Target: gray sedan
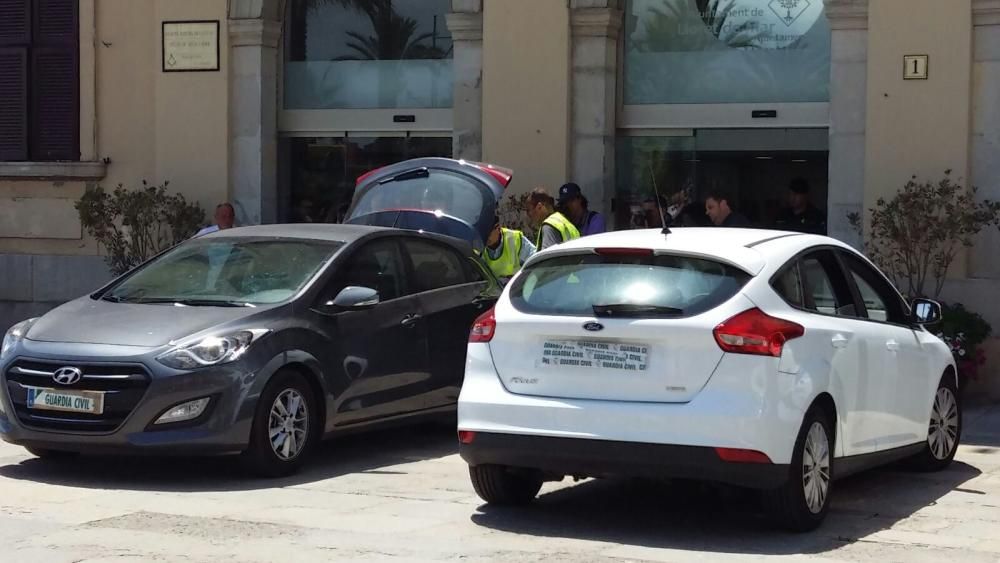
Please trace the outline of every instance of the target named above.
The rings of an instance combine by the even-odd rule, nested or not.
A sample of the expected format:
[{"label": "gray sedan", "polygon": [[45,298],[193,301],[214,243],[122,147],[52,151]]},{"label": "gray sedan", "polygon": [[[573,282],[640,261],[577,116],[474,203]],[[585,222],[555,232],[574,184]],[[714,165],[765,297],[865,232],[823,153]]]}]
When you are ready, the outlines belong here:
[{"label": "gray sedan", "polygon": [[414,231],[347,225],[276,225],[225,230],[181,244],[93,293],[14,326],[4,337],[0,360],[0,437],[43,457],[102,452],[145,453],[240,453],[257,473],[272,476],[288,474],[299,467],[315,442],[332,434],[398,420],[453,413],[462,381],[468,330],[478,316],[491,308],[499,293],[498,284],[465,241]]}]

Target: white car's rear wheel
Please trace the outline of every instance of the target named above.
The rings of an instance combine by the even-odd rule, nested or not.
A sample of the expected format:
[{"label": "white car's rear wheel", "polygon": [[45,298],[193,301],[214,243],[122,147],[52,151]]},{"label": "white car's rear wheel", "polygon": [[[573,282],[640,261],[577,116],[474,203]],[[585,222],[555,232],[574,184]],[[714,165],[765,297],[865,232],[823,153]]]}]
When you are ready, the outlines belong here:
[{"label": "white car's rear wheel", "polygon": [[472,483],[477,494],[480,498],[490,504],[503,505],[522,505],[531,502],[537,495],[542,485],[543,481],[541,474],[523,470],[515,470],[501,465],[470,466],[469,470]]},{"label": "white car's rear wheel", "polygon": [[788,479],[782,487],[764,493],[765,506],[775,523],[792,531],[801,532],[813,530],[821,524],[825,517],[829,507],[833,485],[833,468],[834,434],[830,419],[821,409],[813,407],[807,414],[796,441]]}]

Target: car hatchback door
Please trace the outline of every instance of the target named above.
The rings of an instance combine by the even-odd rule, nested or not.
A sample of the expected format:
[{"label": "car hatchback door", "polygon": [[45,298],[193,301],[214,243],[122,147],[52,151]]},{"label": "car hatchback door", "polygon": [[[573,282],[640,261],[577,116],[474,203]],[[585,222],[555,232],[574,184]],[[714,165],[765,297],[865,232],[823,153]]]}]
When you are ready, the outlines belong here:
[{"label": "car hatchback door", "polygon": [[364,243],[340,265],[323,297],[324,303],[331,302],[344,287],[356,286],[374,289],[379,293],[380,303],[362,310],[328,311],[324,322],[333,348],[323,368],[346,378],[346,389],[336,400],[336,425],[352,424],[417,411],[423,408],[421,389],[429,374],[426,325],[421,316],[419,295],[411,291],[397,236]]}]

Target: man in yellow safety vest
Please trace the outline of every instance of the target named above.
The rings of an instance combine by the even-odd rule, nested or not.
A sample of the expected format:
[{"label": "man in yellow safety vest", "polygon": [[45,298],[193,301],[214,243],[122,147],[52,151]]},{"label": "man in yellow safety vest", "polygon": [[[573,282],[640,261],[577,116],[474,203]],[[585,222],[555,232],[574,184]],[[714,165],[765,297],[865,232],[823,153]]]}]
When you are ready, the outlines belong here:
[{"label": "man in yellow safety vest", "polygon": [[503,284],[507,283],[535,251],[535,246],[524,235],[522,231],[501,227],[498,217],[487,241],[482,257],[493,273]]},{"label": "man in yellow safety vest", "polygon": [[555,199],[543,188],[539,187],[532,191],[528,198],[528,206],[527,213],[532,225],[536,227],[538,233],[535,245],[539,251],[573,239],[580,238],[580,232],[572,222],[561,213],[555,210]]}]

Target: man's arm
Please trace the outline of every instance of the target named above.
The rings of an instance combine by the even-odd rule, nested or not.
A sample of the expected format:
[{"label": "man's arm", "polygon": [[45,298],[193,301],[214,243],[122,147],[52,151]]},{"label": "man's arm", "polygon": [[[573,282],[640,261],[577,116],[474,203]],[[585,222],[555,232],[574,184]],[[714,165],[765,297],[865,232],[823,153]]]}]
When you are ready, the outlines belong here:
[{"label": "man's arm", "polygon": [[546,224],[542,224],[542,240],[541,247],[537,250],[543,250],[559,244],[563,242],[560,233],[553,226]]}]

